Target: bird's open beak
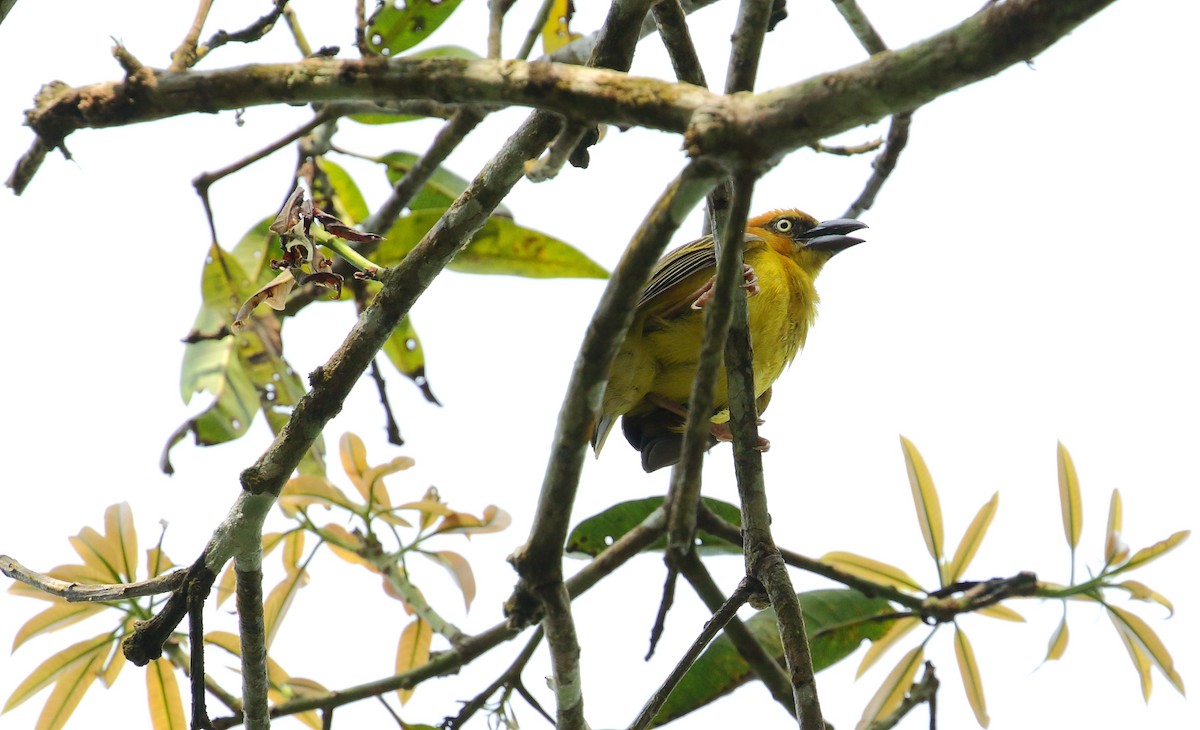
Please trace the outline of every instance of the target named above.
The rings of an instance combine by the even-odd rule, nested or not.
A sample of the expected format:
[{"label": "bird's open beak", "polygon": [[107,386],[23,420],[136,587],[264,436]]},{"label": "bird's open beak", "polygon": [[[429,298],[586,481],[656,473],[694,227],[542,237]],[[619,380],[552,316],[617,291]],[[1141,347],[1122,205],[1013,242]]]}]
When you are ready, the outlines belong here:
[{"label": "bird's open beak", "polygon": [[868,226],[856,219],[835,219],[824,221],[804,233],[805,248],[814,250],[827,251],[835,254],[859,243],[864,239],[844,235]]}]

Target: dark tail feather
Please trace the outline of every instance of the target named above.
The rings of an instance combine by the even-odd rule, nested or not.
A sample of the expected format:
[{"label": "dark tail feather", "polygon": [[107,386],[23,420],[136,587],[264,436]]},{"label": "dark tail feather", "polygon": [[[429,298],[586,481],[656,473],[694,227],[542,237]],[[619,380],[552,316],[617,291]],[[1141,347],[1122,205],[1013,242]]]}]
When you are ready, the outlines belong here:
[{"label": "dark tail feather", "polygon": [[[640,452],[643,469],[648,473],[677,464],[681,458],[683,418],[665,410],[658,409],[644,415],[633,417],[627,415],[622,418],[622,430],[629,443]],[[718,443],[711,435],[707,439],[706,450]]]}]

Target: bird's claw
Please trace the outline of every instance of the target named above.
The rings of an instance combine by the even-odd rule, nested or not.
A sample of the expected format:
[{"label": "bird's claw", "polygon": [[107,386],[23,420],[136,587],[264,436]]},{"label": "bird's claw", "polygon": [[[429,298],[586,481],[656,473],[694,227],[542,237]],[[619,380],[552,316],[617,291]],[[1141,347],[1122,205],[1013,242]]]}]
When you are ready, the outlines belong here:
[{"label": "bird's claw", "polygon": [[[759,294],[761,290],[758,286],[758,278],[751,264],[743,264],[743,282],[742,286],[747,292],[747,296],[754,296]],[[691,309],[700,310],[710,301],[714,294],[715,277],[709,280],[699,291],[697,298],[691,303]]]}]

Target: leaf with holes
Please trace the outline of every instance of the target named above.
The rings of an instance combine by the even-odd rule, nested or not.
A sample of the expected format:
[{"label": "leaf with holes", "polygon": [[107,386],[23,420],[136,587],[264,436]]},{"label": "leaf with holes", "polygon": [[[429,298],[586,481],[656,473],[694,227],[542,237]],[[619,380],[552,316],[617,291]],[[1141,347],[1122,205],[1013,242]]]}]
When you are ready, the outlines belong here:
[{"label": "leaf with holes", "polygon": [[[565,550],[571,557],[596,556],[614,542],[639,525],[657,509],[662,508],[664,497],[651,497],[645,499],[622,502],[583,520],[572,529],[567,539]],[[697,534],[697,550],[701,555],[714,554],[742,554],[742,547],[701,530]],[[718,516],[733,525],[741,526],[740,510],[734,505],[711,498],[703,498],[705,505]],[[665,535],[650,545],[646,551],[665,551],[667,544]]]},{"label": "leaf with holes", "polygon": [[366,38],[370,50],[388,56],[394,56],[423,41],[439,27],[454,11],[462,0],[386,0],[369,19],[366,31]]},{"label": "leaf with holes", "polygon": [[431,389],[426,373],[424,351],[419,337],[411,322],[411,316],[405,315],[384,344],[382,350],[396,369],[412,381],[421,391],[426,400],[437,405],[441,405]]}]

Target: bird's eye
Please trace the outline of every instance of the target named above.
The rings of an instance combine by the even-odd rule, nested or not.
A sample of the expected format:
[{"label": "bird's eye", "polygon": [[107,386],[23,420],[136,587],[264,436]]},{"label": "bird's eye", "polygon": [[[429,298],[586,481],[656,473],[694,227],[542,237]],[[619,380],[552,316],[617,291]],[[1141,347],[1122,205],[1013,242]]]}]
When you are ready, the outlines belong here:
[{"label": "bird's eye", "polygon": [[781,233],[788,233],[794,228],[794,223],[790,219],[784,218],[777,221],[775,224],[775,229]]}]

